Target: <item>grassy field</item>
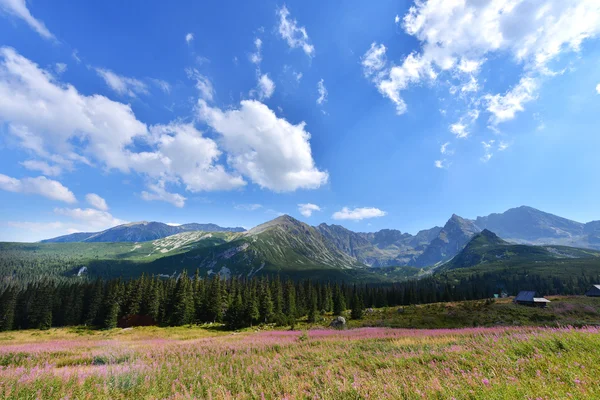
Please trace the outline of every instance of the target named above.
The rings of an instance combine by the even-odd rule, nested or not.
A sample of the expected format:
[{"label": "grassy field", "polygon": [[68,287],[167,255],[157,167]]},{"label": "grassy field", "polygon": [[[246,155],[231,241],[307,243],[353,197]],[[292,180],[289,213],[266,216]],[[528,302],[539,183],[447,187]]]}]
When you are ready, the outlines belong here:
[{"label": "grassy field", "polygon": [[89,334],[62,329],[43,332],[28,331],[0,335],[0,397],[9,399],[116,398],[187,399],[192,398],[225,399],[231,398],[252,399],[359,399],[364,398],[425,399],[515,399],[600,398],[600,388],[596,381],[600,371],[600,328],[571,328],[499,327],[432,330],[403,330],[383,328],[363,328],[343,331],[327,330],[225,333],[199,328],[142,328]]},{"label": "grassy field", "polygon": [[[377,309],[367,313],[363,320],[349,320],[349,329],[341,331],[323,328],[332,316],[325,316],[322,325],[301,322],[294,331],[269,326],[253,328],[238,332],[227,331],[218,326],[164,328],[152,327],[95,331],[82,328],[19,331],[0,333],[0,398],[16,399],[161,398],[322,399],[419,399],[514,399],[567,399],[600,398],[600,386],[596,383],[600,372],[600,300],[581,297],[556,297],[546,310],[513,305],[509,300],[445,303],[399,308]],[[445,325],[446,329],[393,329],[382,326],[433,328]],[[490,326],[499,325],[540,325],[538,326]]]}]

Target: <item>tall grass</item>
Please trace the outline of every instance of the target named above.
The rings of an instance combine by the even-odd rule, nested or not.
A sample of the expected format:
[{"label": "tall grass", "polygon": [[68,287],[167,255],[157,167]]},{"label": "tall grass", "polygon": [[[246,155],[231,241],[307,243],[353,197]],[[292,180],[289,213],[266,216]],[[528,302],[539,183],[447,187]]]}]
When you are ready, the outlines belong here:
[{"label": "tall grass", "polygon": [[600,386],[597,382],[600,371],[600,328],[511,328],[505,327],[426,330],[367,328],[346,330],[270,331],[250,333],[215,333],[199,328],[160,329],[147,328],[82,335],[64,330],[53,330],[40,336],[30,332],[11,332],[11,336],[0,336],[0,397],[19,399],[84,399],[88,398],[117,399],[121,398],[180,399],[198,398],[219,399],[237,398],[246,399],[362,399],[437,399],[564,399],[600,398]]}]

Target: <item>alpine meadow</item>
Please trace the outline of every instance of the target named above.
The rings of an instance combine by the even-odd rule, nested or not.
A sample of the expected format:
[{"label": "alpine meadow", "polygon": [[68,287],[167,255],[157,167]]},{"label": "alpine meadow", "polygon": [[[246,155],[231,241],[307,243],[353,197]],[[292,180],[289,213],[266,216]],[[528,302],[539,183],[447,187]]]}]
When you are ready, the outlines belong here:
[{"label": "alpine meadow", "polygon": [[232,1],[212,2],[0,0],[0,399],[600,399],[600,195],[598,159],[600,115],[600,5],[597,0],[391,0],[345,3]]}]

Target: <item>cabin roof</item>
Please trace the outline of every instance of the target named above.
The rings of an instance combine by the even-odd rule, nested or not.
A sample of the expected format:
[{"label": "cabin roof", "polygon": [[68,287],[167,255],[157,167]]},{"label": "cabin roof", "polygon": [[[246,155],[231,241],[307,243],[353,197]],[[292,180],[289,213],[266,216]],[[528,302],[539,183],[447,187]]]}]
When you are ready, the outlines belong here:
[{"label": "cabin roof", "polygon": [[536,291],[520,291],[518,295],[515,297],[514,301],[534,302],[535,292]]},{"label": "cabin roof", "polygon": [[537,303],[550,303],[550,300],[547,299],[542,297],[543,298],[533,298],[533,301]]}]

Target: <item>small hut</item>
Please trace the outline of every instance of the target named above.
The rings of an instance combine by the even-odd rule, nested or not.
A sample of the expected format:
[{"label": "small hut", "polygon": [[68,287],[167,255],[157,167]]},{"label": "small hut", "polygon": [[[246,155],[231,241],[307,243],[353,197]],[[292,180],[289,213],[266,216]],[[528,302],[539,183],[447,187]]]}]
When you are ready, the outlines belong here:
[{"label": "small hut", "polygon": [[535,291],[522,291],[514,298],[513,302],[517,304],[522,305],[532,306],[544,308],[550,301],[542,297],[535,297],[536,294]]},{"label": "small hut", "polygon": [[598,285],[593,285],[591,289],[586,292],[585,295],[591,297],[600,297],[600,284],[596,284]]}]

